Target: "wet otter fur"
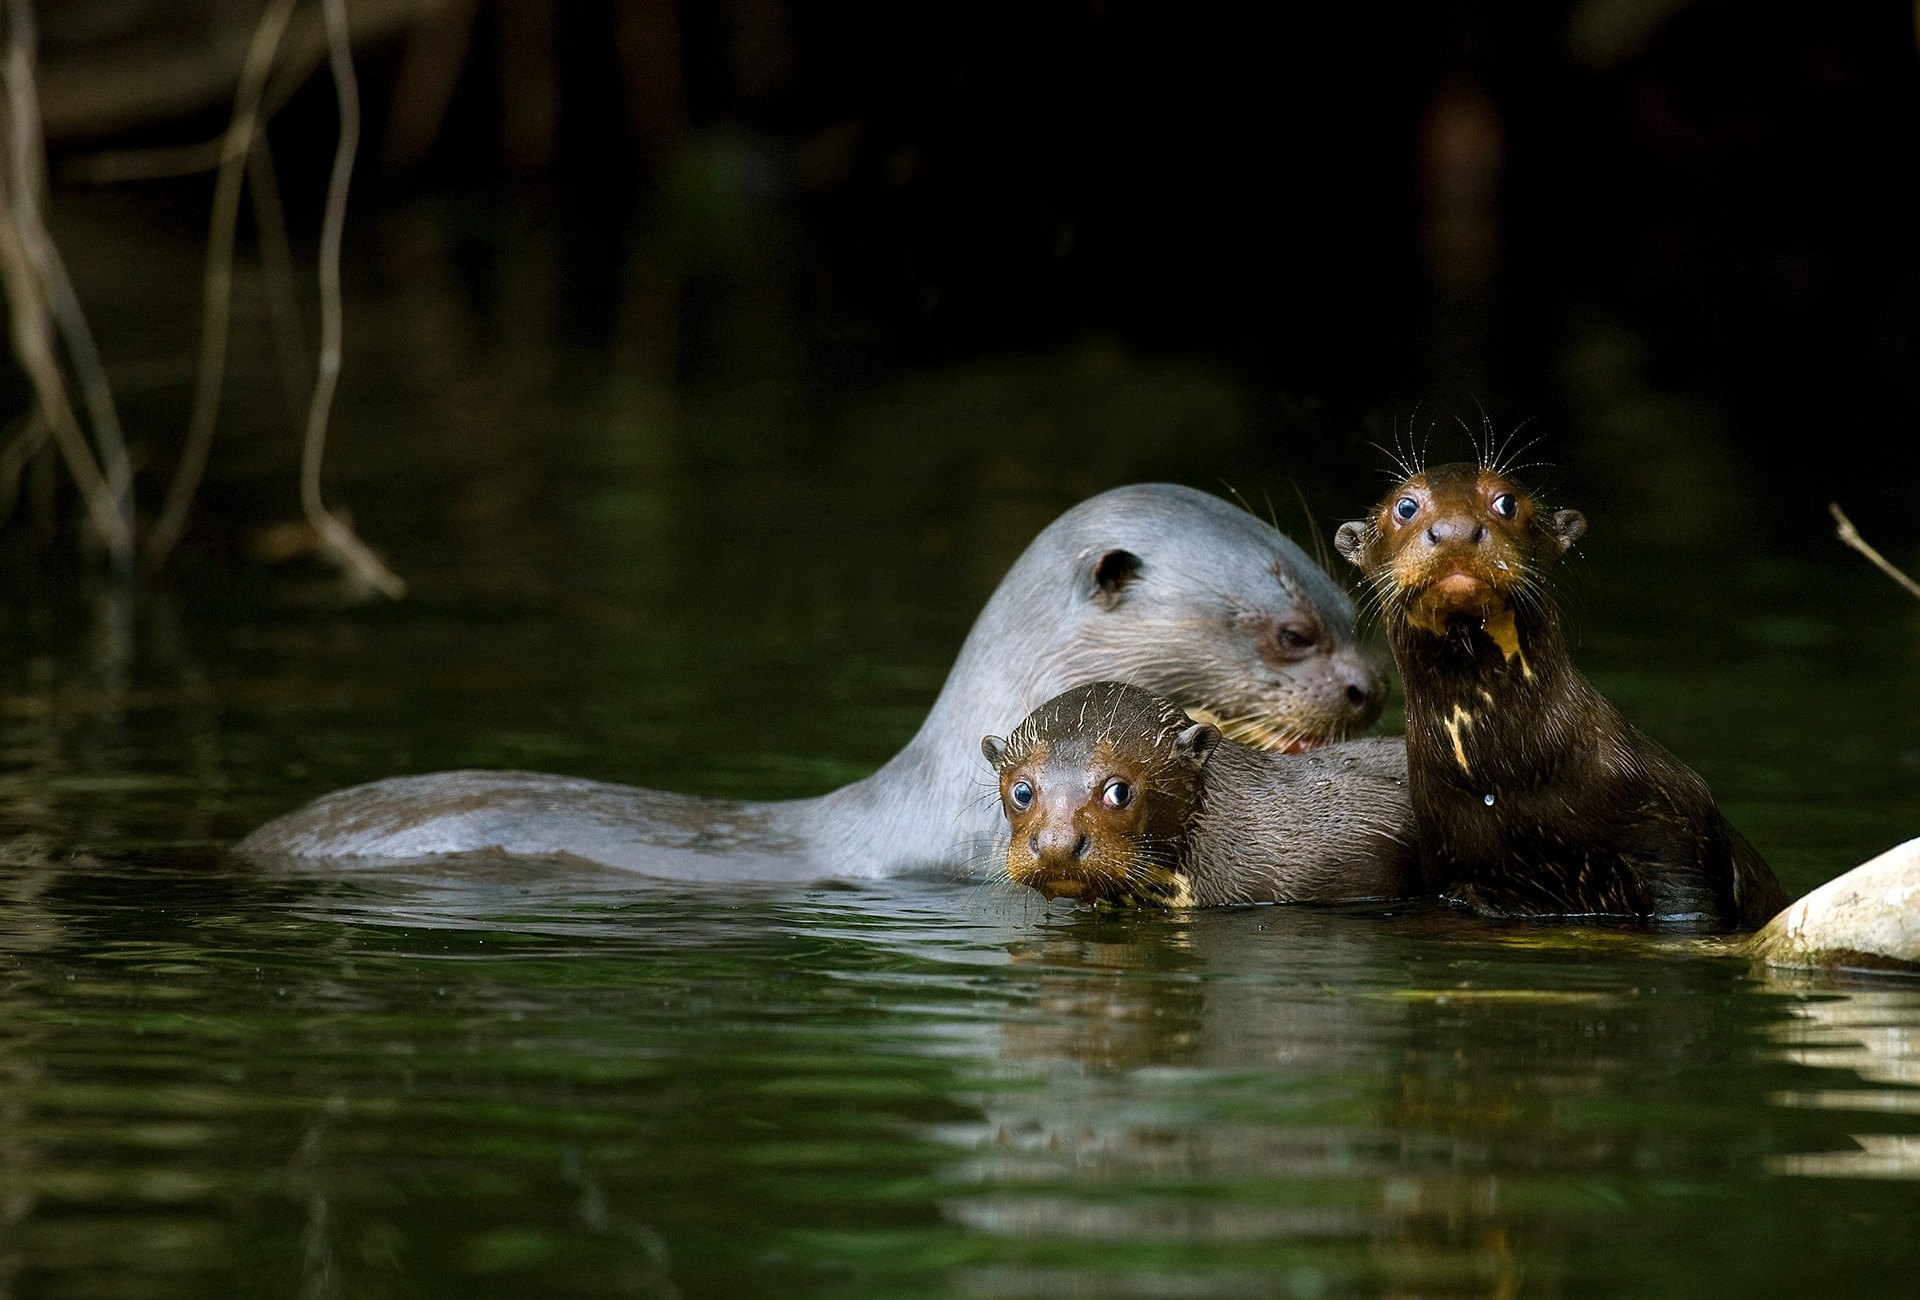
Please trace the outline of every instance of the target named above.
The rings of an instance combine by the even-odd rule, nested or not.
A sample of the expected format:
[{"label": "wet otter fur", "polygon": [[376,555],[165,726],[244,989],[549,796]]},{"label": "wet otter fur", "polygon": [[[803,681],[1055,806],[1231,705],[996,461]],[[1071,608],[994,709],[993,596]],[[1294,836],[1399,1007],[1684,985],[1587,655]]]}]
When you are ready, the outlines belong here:
[{"label": "wet otter fur", "polygon": [[1490,464],[1467,463],[1412,470],[1363,519],[1340,526],[1335,548],[1362,571],[1372,590],[1403,684],[1410,786],[1427,891],[1482,914],[1501,916],[1596,916],[1696,922],[1723,929],[1752,930],[1786,905],[1781,887],[1759,854],[1723,817],[1701,777],[1631,725],[1574,667],[1547,574],[1587,528],[1578,510],[1545,510],[1525,487]]},{"label": "wet otter fur", "polygon": [[816,798],[774,802],[716,800],[541,773],[462,770],[386,779],[329,794],[252,832],[236,848],[252,860],[371,864],[475,854],[571,859],[677,879],[796,880],[919,872],[956,875],[1003,858],[1006,830],[995,801],[981,798],[978,737],[1078,682],[1120,676],[1155,688],[1218,721],[1228,734],[1271,747],[1305,747],[1351,733],[1377,718],[1386,687],[1380,669],[1354,637],[1354,608],[1343,590],[1295,544],[1258,517],[1215,496],[1173,484],[1142,484],[1113,489],[1080,503],[1045,528],[1013,565],[976,621],[926,721],[904,749],[872,776]]},{"label": "wet otter fur", "polygon": [[1388,736],[1354,740],[1299,754],[1268,753],[1223,739],[1217,727],[1190,717],[1169,699],[1132,685],[1109,681],[1081,685],[1042,704],[1006,738],[986,736],[981,749],[995,769],[1010,830],[1005,862],[1009,879],[1053,897],[1178,907],[1257,902],[1333,902],[1405,897],[1419,892],[1419,881],[1402,743]]}]

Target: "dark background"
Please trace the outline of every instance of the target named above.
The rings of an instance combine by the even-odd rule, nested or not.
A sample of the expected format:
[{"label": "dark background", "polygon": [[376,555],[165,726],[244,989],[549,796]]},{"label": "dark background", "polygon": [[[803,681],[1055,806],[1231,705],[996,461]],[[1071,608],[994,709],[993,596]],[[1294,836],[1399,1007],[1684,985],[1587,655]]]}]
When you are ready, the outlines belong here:
[{"label": "dark background", "polygon": [[[810,367],[857,376],[903,364],[1059,346],[1096,333],[1146,355],[1205,356],[1255,392],[1256,436],[1291,457],[1381,463],[1370,445],[1435,429],[1459,451],[1458,419],[1543,436],[1546,459],[1682,478],[1696,462],[1662,460],[1673,443],[1708,438],[1717,491],[1764,502],[1728,527],[1773,530],[1789,545],[1821,545],[1832,498],[1896,551],[1912,536],[1920,285],[1914,176],[1920,109],[1914,6],[1893,1],[1836,5],[1713,0],[1277,5],[1093,3],[829,3],[771,0],[694,4],[489,0],[364,40],[358,58],[368,121],[349,237],[399,206],[451,197],[475,212],[467,291],[481,314],[518,237],[550,239],[558,267],[551,330],[572,349],[607,349],[648,248],[678,261],[676,379],[702,376],[702,312],[729,279],[771,289]],[[196,19],[178,5],[88,26],[84,6],[41,6],[49,74],[137,35],[222,21],[245,30],[257,8],[236,0]],[[216,135],[228,109],[213,101],[203,111],[51,134],[55,167],[108,145],[164,143]],[[273,119],[279,156],[324,158],[335,130],[331,87],[316,74]],[[1615,441],[1597,408],[1670,398],[1712,418]],[[401,85],[434,50],[459,68],[442,115],[401,108]],[[149,187],[141,200],[189,234],[204,214],[206,176]],[[289,211],[310,239],[325,168],[281,166]]]}]

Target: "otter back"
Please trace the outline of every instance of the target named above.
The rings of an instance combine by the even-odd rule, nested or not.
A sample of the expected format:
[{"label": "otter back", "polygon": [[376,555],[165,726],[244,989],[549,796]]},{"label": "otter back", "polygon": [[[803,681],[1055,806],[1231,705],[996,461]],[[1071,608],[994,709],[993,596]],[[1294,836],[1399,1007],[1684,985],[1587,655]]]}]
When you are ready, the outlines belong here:
[{"label": "otter back", "polygon": [[[1354,611],[1346,595],[1300,548],[1256,516],[1216,497],[1174,484],[1138,484],[1106,491],[1072,508],[1041,532],[1014,563],[982,610],[925,722],[904,749],[872,776],[811,799],[756,803],[717,801],[537,773],[451,772],[392,778],[334,793],[255,830],[237,848],[252,859],[367,864],[488,853],[576,859],[672,878],[804,880],[922,872],[951,877],[1004,858],[1006,822],[992,802],[981,800],[978,737],[1081,681],[1123,676],[1158,688],[1266,745],[1301,745],[1348,733],[1377,717],[1385,679],[1353,636]],[[934,567],[929,583],[949,578]]]}]

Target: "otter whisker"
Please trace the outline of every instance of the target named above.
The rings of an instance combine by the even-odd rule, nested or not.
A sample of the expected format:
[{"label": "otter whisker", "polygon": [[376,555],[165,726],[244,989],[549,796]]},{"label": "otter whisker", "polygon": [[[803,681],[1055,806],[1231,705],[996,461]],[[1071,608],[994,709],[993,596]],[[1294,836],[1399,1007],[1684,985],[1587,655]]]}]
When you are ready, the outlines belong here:
[{"label": "otter whisker", "polygon": [[1487,443],[1483,445],[1473,426],[1463,417],[1455,415],[1455,421],[1467,435],[1470,446],[1473,452],[1474,462],[1480,469],[1491,469],[1490,458],[1492,431],[1491,423],[1483,405],[1476,397],[1475,404],[1479,411],[1481,431],[1487,434]]}]

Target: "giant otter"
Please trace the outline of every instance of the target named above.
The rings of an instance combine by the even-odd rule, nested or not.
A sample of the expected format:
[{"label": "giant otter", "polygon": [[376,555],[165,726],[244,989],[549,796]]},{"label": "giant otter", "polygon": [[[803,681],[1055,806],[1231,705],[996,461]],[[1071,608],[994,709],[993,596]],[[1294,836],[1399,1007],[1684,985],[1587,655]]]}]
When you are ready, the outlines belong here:
[{"label": "giant otter", "polygon": [[1407,897],[1421,890],[1403,744],[1397,738],[1371,737],[1292,754],[1261,751],[1223,739],[1217,727],[1191,718],[1170,700],[1132,685],[1103,680],[1073,688],[1036,708],[1006,739],[985,736],[981,749],[996,771],[1011,834],[1006,853],[1008,878],[1055,898],[1186,906],[1258,902],[1330,902]]},{"label": "giant otter", "polygon": [[563,856],[675,878],[791,880],[979,867],[997,857],[1006,833],[994,800],[983,796],[977,759],[979,736],[1080,681],[1123,677],[1164,692],[1250,742],[1280,748],[1310,745],[1347,734],[1378,716],[1385,683],[1354,638],[1354,607],[1341,588],[1295,544],[1257,517],[1216,497],[1180,485],[1150,484],[1117,488],[1078,504],[1045,529],[1016,561],[973,626],[943,689],[916,737],[874,775],[817,798],[780,802],[718,801],[540,773],[460,771],[387,779],[329,794],[252,832],[236,850],[255,859],[401,860],[493,851],[515,856]]},{"label": "giant otter", "polygon": [[1370,582],[1403,683],[1410,785],[1427,891],[1486,915],[1581,915],[1698,921],[1721,928],[1752,930],[1780,911],[1787,899],[1765,861],[1717,809],[1706,785],[1693,771],[1631,725],[1574,667],[1547,579],[1548,571],[1586,530],[1577,510],[1545,511],[1525,488],[1490,464],[1447,464],[1407,474],[1365,519],[1341,525],[1335,546]]}]

